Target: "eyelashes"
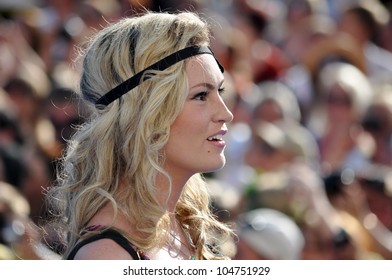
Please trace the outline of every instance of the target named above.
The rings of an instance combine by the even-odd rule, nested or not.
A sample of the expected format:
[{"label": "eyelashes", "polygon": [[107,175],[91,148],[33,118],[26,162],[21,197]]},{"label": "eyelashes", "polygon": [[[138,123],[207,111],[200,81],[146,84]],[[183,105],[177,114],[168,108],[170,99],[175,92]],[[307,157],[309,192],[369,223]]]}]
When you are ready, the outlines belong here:
[{"label": "eyelashes", "polygon": [[218,89],[219,94],[222,95],[225,93],[225,89],[226,88],[222,87]]},{"label": "eyelashes", "polygon": [[[205,101],[209,94],[209,91],[202,91],[204,92],[200,92],[193,96],[192,100],[196,100]],[[218,92],[221,97],[224,94],[225,90],[225,89],[226,88],[222,87],[218,89]]]},{"label": "eyelashes", "polygon": [[206,98],[208,94],[208,92],[204,91],[206,92],[201,92],[196,94],[192,99],[193,100],[197,100],[204,101]]}]

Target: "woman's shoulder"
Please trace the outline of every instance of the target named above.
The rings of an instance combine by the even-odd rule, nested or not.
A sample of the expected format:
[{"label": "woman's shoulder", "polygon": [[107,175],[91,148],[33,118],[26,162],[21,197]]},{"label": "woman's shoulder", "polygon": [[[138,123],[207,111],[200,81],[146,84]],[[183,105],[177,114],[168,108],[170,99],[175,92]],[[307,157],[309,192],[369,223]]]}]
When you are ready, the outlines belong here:
[{"label": "woman's shoulder", "polygon": [[128,259],[149,259],[118,230],[114,228],[93,225],[86,228],[81,233],[82,239],[77,243],[68,256],[68,259]]},{"label": "woman's shoulder", "polygon": [[84,245],[79,249],[75,255],[74,260],[128,260],[133,259],[129,253],[121,246],[115,241],[111,239],[106,238],[104,239],[100,239]]}]

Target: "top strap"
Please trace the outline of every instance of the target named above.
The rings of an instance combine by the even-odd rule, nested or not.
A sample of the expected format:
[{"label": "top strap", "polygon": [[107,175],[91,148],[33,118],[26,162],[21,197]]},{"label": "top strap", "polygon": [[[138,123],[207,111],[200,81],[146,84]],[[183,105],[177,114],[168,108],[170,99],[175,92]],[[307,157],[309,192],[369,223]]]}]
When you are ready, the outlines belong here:
[{"label": "top strap", "polygon": [[66,259],[69,260],[73,260],[79,249],[88,244],[101,239],[110,239],[114,241],[130,254],[133,259],[136,260],[148,260],[148,259],[145,255],[138,252],[122,234],[117,231],[113,229],[107,229],[95,235],[93,235],[77,243],[70,253],[68,255]]}]

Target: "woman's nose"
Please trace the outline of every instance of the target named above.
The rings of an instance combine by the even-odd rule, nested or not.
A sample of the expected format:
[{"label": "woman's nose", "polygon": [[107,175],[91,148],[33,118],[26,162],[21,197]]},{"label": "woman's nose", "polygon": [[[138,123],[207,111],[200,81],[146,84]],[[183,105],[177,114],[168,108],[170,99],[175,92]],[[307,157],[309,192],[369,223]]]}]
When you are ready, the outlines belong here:
[{"label": "woman's nose", "polygon": [[229,110],[221,96],[219,94],[217,105],[216,117],[216,121],[227,123],[231,122],[233,119],[233,115],[231,111]]}]

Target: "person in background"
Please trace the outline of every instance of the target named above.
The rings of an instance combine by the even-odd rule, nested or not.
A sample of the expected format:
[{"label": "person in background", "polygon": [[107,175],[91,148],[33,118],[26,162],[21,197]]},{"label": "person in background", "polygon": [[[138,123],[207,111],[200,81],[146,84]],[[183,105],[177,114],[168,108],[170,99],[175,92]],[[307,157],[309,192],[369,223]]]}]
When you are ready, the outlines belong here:
[{"label": "person in background", "polygon": [[375,148],[370,159],[371,163],[391,167],[392,161],[392,85],[388,83],[384,83],[375,87],[375,96],[365,113],[362,120],[362,125],[365,131],[369,133],[374,141],[375,145]]},{"label": "person in background", "polygon": [[267,259],[274,260],[289,260],[302,259],[302,251],[304,246],[305,240],[301,230],[292,219],[292,218],[277,210],[265,208],[260,208],[244,213],[238,220],[238,232],[239,240],[237,246],[237,250],[236,259],[247,260]]},{"label": "person in background", "polygon": [[[377,258],[391,259],[392,255],[392,233],[388,227],[391,219],[387,216],[391,214],[391,200],[388,189],[390,189],[390,170],[376,167],[377,172],[373,169],[369,167],[367,171],[357,172],[348,168],[338,170],[324,178],[325,185],[327,196],[334,208],[346,218],[346,224],[352,236],[356,238],[364,253],[363,257],[366,259]],[[382,206],[382,211],[378,208]],[[375,176],[378,172],[379,176]]]},{"label": "person in background", "polygon": [[331,62],[323,66],[318,75],[319,87],[321,98],[321,102],[319,110],[314,110],[312,121],[309,125],[317,140],[320,152],[322,169],[326,174],[340,168],[349,167],[358,170],[366,167],[373,149],[373,142],[370,136],[362,127],[361,121],[374,95],[373,87],[371,85],[367,76],[356,67],[351,64],[343,62]]},{"label": "person in background", "polygon": [[382,27],[389,21],[390,14],[386,9],[379,1],[370,0],[347,6],[340,16],[337,23],[338,31],[348,34],[354,38],[362,50],[364,54],[368,71],[369,79],[376,80],[385,76],[390,76],[392,72],[392,53],[384,48],[382,45],[381,36]]},{"label": "person in background", "polygon": [[30,206],[28,201],[19,190],[12,185],[4,181],[0,181],[0,259],[20,259],[25,260],[58,259],[61,257],[48,248],[42,241],[39,229],[29,217],[30,211]]},{"label": "person in background", "polygon": [[252,191],[248,196],[247,203],[248,211],[260,208],[268,208],[273,209],[285,214],[292,219],[300,229],[304,239],[304,243],[301,253],[301,258],[306,260],[311,259],[323,260],[328,259],[361,259],[365,256],[362,246],[358,237],[358,225],[335,209],[328,199],[325,189],[323,179],[320,175],[308,165],[297,162],[296,164],[292,164],[284,169],[264,172],[260,175],[255,183]]},{"label": "person in background", "polygon": [[262,173],[266,171],[271,171],[282,170],[289,166],[298,162],[303,162],[313,168],[318,169],[319,155],[317,144],[314,137],[307,128],[297,122],[288,120],[282,120],[273,122],[260,121],[255,123],[252,129],[252,138],[251,143],[248,147],[245,156],[245,160],[246,164],[253,168],[256,173]]}]

